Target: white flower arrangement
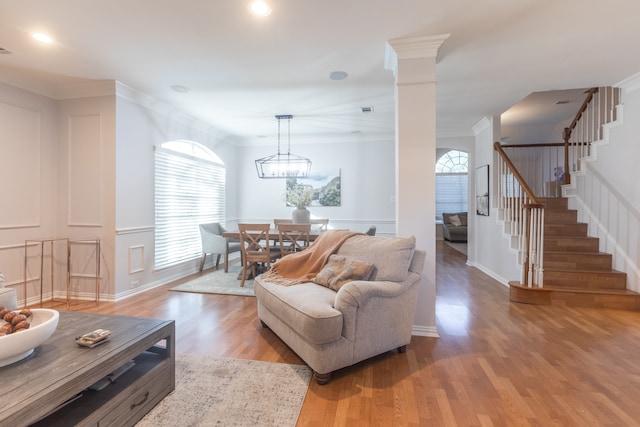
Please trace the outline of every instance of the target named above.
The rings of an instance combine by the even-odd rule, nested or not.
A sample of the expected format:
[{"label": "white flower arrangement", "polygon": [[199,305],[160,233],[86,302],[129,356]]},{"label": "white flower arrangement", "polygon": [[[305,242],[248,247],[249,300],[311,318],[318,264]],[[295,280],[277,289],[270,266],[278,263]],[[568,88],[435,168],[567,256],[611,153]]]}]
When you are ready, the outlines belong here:
[{"label": "white flower arrangement", "polygon": [[295,187],[288,189],[286,196],[286,201],[288,205],[292,205],[298,208],[305,208],[311,204],[313,197],[314,192],[312,187],[303,185],[296,185]]}]

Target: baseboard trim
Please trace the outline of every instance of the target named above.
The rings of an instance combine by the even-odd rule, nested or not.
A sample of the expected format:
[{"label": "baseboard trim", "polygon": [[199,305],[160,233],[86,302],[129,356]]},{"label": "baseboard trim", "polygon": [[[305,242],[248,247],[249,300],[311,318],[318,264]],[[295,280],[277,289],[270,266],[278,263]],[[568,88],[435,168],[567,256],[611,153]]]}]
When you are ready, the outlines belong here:
[{"label": "baseboard trim", "polygon": [[413,325],[412,330],[412,336],[424,336],[429,337],[438,338],[440,337],[437,330],[437,327],[433,326],[427,326]]}]

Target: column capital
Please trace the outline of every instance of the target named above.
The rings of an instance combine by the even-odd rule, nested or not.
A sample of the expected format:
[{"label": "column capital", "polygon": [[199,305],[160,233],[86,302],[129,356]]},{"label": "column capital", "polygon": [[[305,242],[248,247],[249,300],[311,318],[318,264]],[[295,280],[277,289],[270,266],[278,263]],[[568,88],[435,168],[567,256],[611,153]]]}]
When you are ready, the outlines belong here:
[{"label": "column capital", "polygon": [[441,45],[451,34],[444,34],[435,36],[411,36],[392,39],[387,41],[385,55],[385,68],[391,70],[396,74],[398,61],[416,59],[435,58]]}]

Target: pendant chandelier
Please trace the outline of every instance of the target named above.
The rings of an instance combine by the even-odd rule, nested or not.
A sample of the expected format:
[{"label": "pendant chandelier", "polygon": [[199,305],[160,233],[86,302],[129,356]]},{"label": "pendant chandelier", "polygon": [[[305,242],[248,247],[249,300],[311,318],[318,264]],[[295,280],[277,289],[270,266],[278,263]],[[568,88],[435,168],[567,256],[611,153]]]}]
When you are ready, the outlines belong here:
[{"label": "pendant chandelier", "polygon": [[[305,178],[309,176],[311,161],[307,158],[290,153],[290,122],[293,117],[292,115],[275,115],[278,122],[278,149],[276,154],[255,160],[256,167],[259,178]],[[280,138],[281,134],[280,130],[281,120],[287,120],[288,128],[287,134],[288,138],[286,154],[281,154],[280,147]]]}]

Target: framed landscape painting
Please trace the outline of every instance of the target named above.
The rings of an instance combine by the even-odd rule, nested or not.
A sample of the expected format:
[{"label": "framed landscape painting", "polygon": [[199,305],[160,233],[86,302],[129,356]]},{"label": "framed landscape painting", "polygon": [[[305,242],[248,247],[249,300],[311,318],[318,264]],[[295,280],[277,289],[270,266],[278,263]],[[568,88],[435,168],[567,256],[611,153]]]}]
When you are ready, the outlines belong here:
[{"label": "framed landscape painting", "polygon": [[315,172],[312,171],[308,178],[287,178],[286,183],[286,192],[287,206],[295,206],[291,201],[293,195],[302,191],[310,191],[314,194],[311,197],[310,207],[319,206],[341,206],[341,178],[340,169],[332,169],[330,170],[319,170]]}]

